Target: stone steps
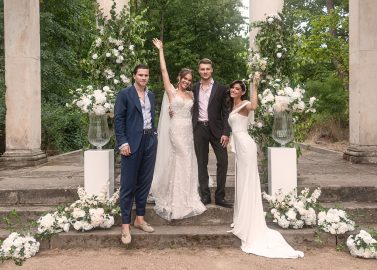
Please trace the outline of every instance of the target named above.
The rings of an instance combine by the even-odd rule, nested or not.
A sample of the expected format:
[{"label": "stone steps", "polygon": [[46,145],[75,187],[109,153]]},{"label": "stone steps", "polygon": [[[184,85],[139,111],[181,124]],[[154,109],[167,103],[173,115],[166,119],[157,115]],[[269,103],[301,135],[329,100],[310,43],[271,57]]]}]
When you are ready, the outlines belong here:
[{"label": "stone steps", "polygon": [[[50,205],[69,204],[78,199],[76,188],[52,188],[50,189],[24,189],[0,190],[0,206],[11,205]],[[323,202],[350,202],[354,201],[361,202],[377,202],[377,187],[369,186],[354,186],[350,187],[338,186],[330,186],[326,187],[322,187],[322,193],[320,199]],[[226,195],[227,199],[232,200],[234,199],[234,187],[228,186],[226,189]],[[262,183],[261,191],[267,191],[267,186]],[[212,197],[214,197],[215,187],[211,188]],[[212,198],[213,202],[214,198]]]},{"label": "stone steps", "polygon": [[[158,216],[153,209],[153,204],[148,204],[146,208],[146,220],[155,226],[191,226],[195,225],[197,226],[228,225],[232,223],[233,213],[233,209],[220,207],[213,204],[207,206],[207,210],[201,215],[180,220],[166,221]],[[377,203],[353,202],[341,202],[339,203],[323,203],[323,206],[330,208],[336,206],[338,206],[346,210],[351,216],[358,224],[369,223],[377,223]],[[48,206],[0,206],[0,217],[4,216],[11,211],[15,210],[20,218],[21,222],[26,222],[32,220],[37,220],[42,215],[48,212],[54,211],[56,207]],[[115,222],[118,225],[122,224],[120,218],[118,217]],[[2,228],[6,225],[0,221],[0,228]],[[267,212],[267,204],[264,200],[264,207]],[[267,219],[268,224],[272,223],[271,219]],[[135,212],[133,211],[133,216]]]},{"label": "stone steps", "polygon": [[[146,233],[137,229],[131,229],[133,241],[127,248],[153,248],[157,249],[187,247],[240,247],[241,244],[239,239],[231,233],[226,232],[231,228],[229,226],[221,225],[215,226],[154,226],[156,232],[152,233]],[[43,240],[41,244],[41,249],[59,249],[82,248],[98,248],[121,247],[120,236],[120,227],[114,227],[108,230],[95,230],[87,232],[80,232],[72,231],[55,235],[50,240]],[[281,232],[288,243],[295,247],[300,245],[311,246],[316,245],[314,238],[314,229],[309,228],[298,230],[286,230],[274,227],[274,228]],[[335,246],[335,241],[334,237],[324,233],[321,237],[325,245],[330,245]],[[0,230],[0,239],[4,239],[9,233],[4,230]]]}]

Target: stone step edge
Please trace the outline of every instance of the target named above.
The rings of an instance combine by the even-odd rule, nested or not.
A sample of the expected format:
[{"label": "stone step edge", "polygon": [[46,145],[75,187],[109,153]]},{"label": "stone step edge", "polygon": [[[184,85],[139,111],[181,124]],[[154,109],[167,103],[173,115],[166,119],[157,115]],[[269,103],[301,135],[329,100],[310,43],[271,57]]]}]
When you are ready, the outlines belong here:
[{"label": "stone step edge", "polygon": [[[212,226],[154,226],[156,232],[152,233],[148,233],[132,228],[131,233],[133,241],[127,248],[144,248],[153,249],[187,247],[239,247],[241,243],[239,239],[231,233],[226,231],[232,229],[228,226],[224,225],[216,225]],[[41,241],[41,250],[53,249],[90,248],[119,247],[123,246],[120,241],[120,227],[116,226],[108,230],[95,230],[87,232],[80,232],[72,231],[52,236],[51,239]],[[304,245],[309,246],[318,245],[315,240],[315,229],[311,228],[306,228],[297,230],[289,229],[287,230],[268,225],[269,227],[279,231],[291,246]],[[322,234],[321,237],[324,246],[335,246],[335,237],[328,234]],[[9,234],[4,230],[0,230],[0,239],[4,239]],[[345,241],[347,236],[340,236],[340,241]]]},{"label": "stone step edge", "polygon": [[[341,201],[339,202],[320,202],[321,205],[327,208],[338,207],[342,209],[377,209],[377,202],[367,202],[347,201],[343,202]],[[11,211],[13,210],[25,212],[27,211],[44,212],[42,211],[48,212],[56,209],[57,205],[31,205],[27,204],[7,205],[0,205],[0,212]],[[221,209],[225,211],[229,211],[229,209],[213,204],[206,205],[207,209]],[[146,209],[154,209],[154,203],[147,203]],[[263,202],[264,206],[268,206],[268,202],[264,199]],[[132,208],[135,209],[135,206]]]},{"label": "stone step edge", "polygon": [[[12,190],[8,189],[4,190],[0,190],[0,205],[19,205],[23,204],[34,205],[51,205],[71,203],[66,201],[78,197],[76,188],[53,188],[51,189],[28,189]],[[322,188],[322,193],[320,199],[323,202],[347,201],[351,201],[355,200],[367,202],[377,202],[377,187],[369,186],[327,186]],[[234,187],[226,187],[226,193],[231,199],[234,195]],[[266,187],[262,184],[261,190],[266,192]],[[350,196],[350,192],[355,194],[355,196]]]}]

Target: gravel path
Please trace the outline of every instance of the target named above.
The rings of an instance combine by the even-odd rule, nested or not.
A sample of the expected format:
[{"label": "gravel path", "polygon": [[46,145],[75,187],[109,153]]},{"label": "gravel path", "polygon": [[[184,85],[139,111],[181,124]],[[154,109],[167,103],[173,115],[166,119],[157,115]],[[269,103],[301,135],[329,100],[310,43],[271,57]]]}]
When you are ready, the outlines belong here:
[{"label": "gravel path", "polygon": [[305,257],[301,259],[268,259],[252,255],[244,254],[240,250],[233,248],[213,249],[215,248],[197,249],[171,249],[159,250],[151,249],[131,250],[123,249],[81,250],[77,249],[71,250],[51,250],[40,252],[37,256],[27,260],[21,268],[16,266],[10,261],[0,264],[0,268],[5,270],[12,269],[36,269],[40,270],[67,269],[88,269],[92,270],[99,269],[109,269],[132,270],[144,269],[149,270],[188,270],[192,269],[197,270],[210,270],[214,269],[235,270],[248,270],[252,269],[263,270],[338,270],[343,270],[347,269],[358,270],[373,270],[377,269],[377,260],[369,260],[353,258],[347,251],[339,252],[332,248],[325,247],[323,248],[301,248],[305,253]]}]

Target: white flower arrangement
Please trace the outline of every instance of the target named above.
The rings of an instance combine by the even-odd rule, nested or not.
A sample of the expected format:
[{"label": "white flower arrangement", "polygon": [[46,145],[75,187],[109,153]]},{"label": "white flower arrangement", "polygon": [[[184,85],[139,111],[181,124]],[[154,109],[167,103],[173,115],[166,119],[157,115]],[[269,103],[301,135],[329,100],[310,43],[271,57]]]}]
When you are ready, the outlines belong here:
[{"label": "white flower arrangement", "polygon": [[343,210],[334,208],[330,208],[330,209],[322,211],[318,213],[318,225],[319,229],[325,232],[335,235],[345,234],[346,232],[354,230],[355,222],[349,218],[348,214]]},{"label": "white flower arrangement", "polygon": [[377,240],[374,238],[367,232],[363,230],[359,230],[361,231],[356,235],[350,235],[348,238],[346,243],[351,255],[355,257],[369,258],[373,258],[377,259]]},{"label": "white flower arrangement", "polygon": [[262,194],[263,198],[269,202],[270,211],[273,217],[273,222],[277,223],[280,227],[285,228],[291,228],[296,229],[303,228],[304,225],[308,226],[312,226],[316,224],[316,214],[315,209],[317,206],[317,201],[321,193],[320,187],[316,189],[310,194],[309,188],[303,189],[298,196],[296,189],[285,195],[280,190],[272,196],[267,194],[264,191]]},{"label": "white flower arrangement", "polygon": [[68,232],[70,228],[69,218],[68,218],[66,213],[63,211],[56,211],[53,213],[48,213],[40,217],[37,221],[38,227],[37,231],[38,231],[39,236],[44,237],[42,236],[47,236],[61,232]]},{"label": "white flower arrangement", "polygon": [[264,73],[267,67],[268,63],[267,58],[265,57],[261,57],[260,53],[251,49],[249,49],[248,59],[247,64],[250,71],[250,76],[249,74],[250,79],[253,77],[256,72],[263,73]]},{"label": "white flower arrangement", "polygon": [[119,213],[119,207],[115,205],[119,197],[119,189],[107,200],[107,192],[101,192],[100,195],[88,195],[82,187],[79,187],[78,190],[79,199],[66,208],[66,212],[68,212],[70,217],[69,221],[75,230],[82,231],[88,231],[95,228],[102,228],[106,229],[110,228],[114,223],[114,215]]},{"label": "white flower arrangement", "polygon": [[111,90],[109,86],[105,86],[101,89],[95,89],[93,86],[89,85],[84,88],[79,88],[72,94],[77,97],[71,102],[78,107],[82,112],[87,113],[93,113],[97,115],[102,115],[113,112],[115,95],[113,90]]},{"label": "white flower arrangement", "polygon": [[287,82],[282,82],[280,78],[275,79],[269,76],[265,82],[268,88],[258,95],[260,102],[260,108],[262,115],[272,115],[276,112],[284,110],[289,110],[296,113],[315,113],[316,111],[314,107],[317,100],[315,97],[310,97],[308,101],[304,102],[304,96],[305,90],[299,86],[293,88],[288,85]]},{"label": "white flower arrangement", "polygon": [[29,235],[25,235],[25,236],[15,232],[13,232],[4,240],[0,248],[0,259],[5,260],[9,259],[13,259],[17,265],[21,265],[23,261],[35,255],[39,250],[40,243],[33,237]]},{"label": "white flower arrangement", "polygon": [[102,115],[112,111],[114,106],[115,97],[118,91],[130,84],[133,68],[139,63],[146,63],[145,58],[150,52],[144,48],[146,34],[149,30],[148,23],[143,17],[145,10],[136,16],[131,15],[127,7],[123,8],[121,12],[116,11],[115,4],[111,8],[110,14],[118,14],[115,16],[105,16],[101,11],[97,16],[97,26],[98,31],[86,58],[81,61],[83,67],[90,77],[88,80],[94,87],[90,85],[70,91],[74,98],[73,104],[80,108],[83,113],[94,113],[98,115]]},{"label": "white flower arrangement", "polygon": [[266,21],[270,24],[271,24],[276,20],[280,21],[281,19],[281,17],[277,14],[270,14],[266,17]]}]

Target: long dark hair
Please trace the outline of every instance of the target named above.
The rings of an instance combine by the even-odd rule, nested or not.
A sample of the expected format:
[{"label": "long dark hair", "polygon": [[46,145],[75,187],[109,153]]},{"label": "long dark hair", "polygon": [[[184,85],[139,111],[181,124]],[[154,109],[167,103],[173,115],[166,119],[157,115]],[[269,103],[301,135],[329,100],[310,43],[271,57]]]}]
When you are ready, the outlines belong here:
[{"label": "long dark hair", "polygon": [[249,99],[248,94],[248,88],[245,82],[241,80],[234,80],[229,86],[228,90],[227,105],[229,110],[231,111],[234,105],[234,102],[232,97],[231,99],[230,90],[235,84],[239,84],[241,87],[243,93],[245,93],[241,96],[241,100],[245,100]]}]

